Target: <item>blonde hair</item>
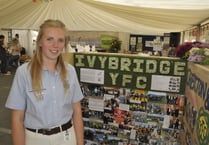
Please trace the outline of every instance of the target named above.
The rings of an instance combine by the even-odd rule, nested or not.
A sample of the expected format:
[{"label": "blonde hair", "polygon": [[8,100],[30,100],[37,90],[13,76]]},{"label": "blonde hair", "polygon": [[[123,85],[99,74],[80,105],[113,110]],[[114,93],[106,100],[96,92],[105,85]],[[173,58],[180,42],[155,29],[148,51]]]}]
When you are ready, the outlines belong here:
[{"label": "blonde hair", "polygon": [[[67,47],[67,30],[65,26],[65,24],[58,20],[46,20],[40,27],[40,29],[37,37],[36,46],[35,52],[33,57],[29,63],[30,68],[31,72],[30,71],[32,83],[32,89],[37,91],[40,90],[40,91],[43,89],[42,82],[41,74],[43,69],[42,50],[40,46],[39,45],[41,39],[44,33],[44,30],[47,28],[60,28],[64,30],[65,32],[65,50]],[[57,60],[56,67],[60,66],[59,67],[61,72],[60,71],[61,80],[62,80],[65,92],[66,92],[68,88],[67,81],[67,72],[64,61],[62,57],[62,55],[60,55]]]}]

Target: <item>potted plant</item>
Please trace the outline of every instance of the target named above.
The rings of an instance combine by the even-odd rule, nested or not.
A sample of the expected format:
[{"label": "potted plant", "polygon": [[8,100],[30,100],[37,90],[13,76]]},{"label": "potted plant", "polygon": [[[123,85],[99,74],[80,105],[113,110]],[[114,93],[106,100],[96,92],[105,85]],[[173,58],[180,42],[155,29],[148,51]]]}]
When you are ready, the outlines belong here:
[{"label": "potted plant", "polygon": [[121,44],[122,42],[117,39],[114,39],[111,44],[109,51],[110,52],[114,53],[118,53],[119,52],[121,48]]}]

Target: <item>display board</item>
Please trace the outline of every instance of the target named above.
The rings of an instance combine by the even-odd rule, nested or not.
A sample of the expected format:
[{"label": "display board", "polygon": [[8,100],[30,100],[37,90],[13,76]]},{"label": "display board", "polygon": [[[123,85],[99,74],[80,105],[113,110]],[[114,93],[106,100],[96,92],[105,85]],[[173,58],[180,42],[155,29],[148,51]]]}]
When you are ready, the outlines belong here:
[{"label": "display board", "polygon": [[187,73],[187,62],[179,59],[154,57],[143,57],[135,55],[116,54],[104,53],[74,53],[74,64],[80,81],[81,89],[84,95],[84,99],[81,101],[84,126],[84,131],[85,145],[99,145],[103,144],[126,145],[137,145],[142,144],[146,145],[157,144],[182,144],[181,139],[181,132],[183,128],[183,115],[185,101],[184,90],[185,81]]},{"label": "display board", "polygon": [[150,52],[155,51],[161,51],[163,47],[163,38],[162,36],[150,35],[143,35],[131,34],[129,40],[129,50],[133,52],[152,51]]},{"label": "display board", "polygon": [[81,82],[86,83],[98,84],[107,86],[137,89],[143,90],[158,91],[168,92],[175,93],[184,94],[185,88],[185,84],[187,72],[187,62],[183,60],[179,59],[170,58],[154,57],[143,57],[135,55],[112,54],[100,53],[74,53],[74,63]]},{"label": "display board", "polygon": [[189,63],[188,66],[188,76],[186,85],[185,94],[187,98],[185,112],[185,130],[186,132],[185,141],[187,144],[208,145],[209,143],[209,66],[205,66],[193,63]]}]

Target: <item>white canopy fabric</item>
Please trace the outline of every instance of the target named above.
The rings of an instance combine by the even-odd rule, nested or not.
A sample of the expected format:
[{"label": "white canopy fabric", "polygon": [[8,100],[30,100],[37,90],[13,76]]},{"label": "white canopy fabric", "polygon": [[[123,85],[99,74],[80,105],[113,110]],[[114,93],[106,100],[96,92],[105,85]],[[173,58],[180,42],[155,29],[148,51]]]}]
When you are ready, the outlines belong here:
[{"label": "white canopy fabric", "polygon": [[34,2],[31,0],[0,0],[0,28],[23,29],[38,29],[41,23],[47,19],[57,19],[62,20],[71,31],[108,31],[125,32],[143,34],[160,34],[172,32],[179,32],[190,28],[208,19],[209,17],[209,0],[188,0],[177,0],[173,1],[161,0],[112,0],[112,2],[109,0],[47,0],[37,0]]}]

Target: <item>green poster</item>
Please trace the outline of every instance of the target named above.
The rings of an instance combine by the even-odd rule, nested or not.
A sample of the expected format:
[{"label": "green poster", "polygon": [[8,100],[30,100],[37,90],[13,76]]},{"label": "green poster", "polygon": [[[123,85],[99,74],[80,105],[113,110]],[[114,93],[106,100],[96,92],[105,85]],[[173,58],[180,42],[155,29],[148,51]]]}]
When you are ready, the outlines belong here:
[{"label": "green poster", "polygon": [[184,94],[186,78],[187,74],[187,61],[182,60],[178,59],[167,58],[153,57],[143,57],[135,55],[110,54],[101,53],[74,53],[74,65],[76,69],[81,82],[86,83],[90,83],[99,84],[107,86],[127,88],[146,90],[159,91],[166,92],[179,93]]},{"label": "green poster", "polygon": [[113,40],[117,38],[116,36],[108,35],[103,34],[103,35],[100,36],[101,42],[101,48],[106,49],[110,49],[111,45]]}]

